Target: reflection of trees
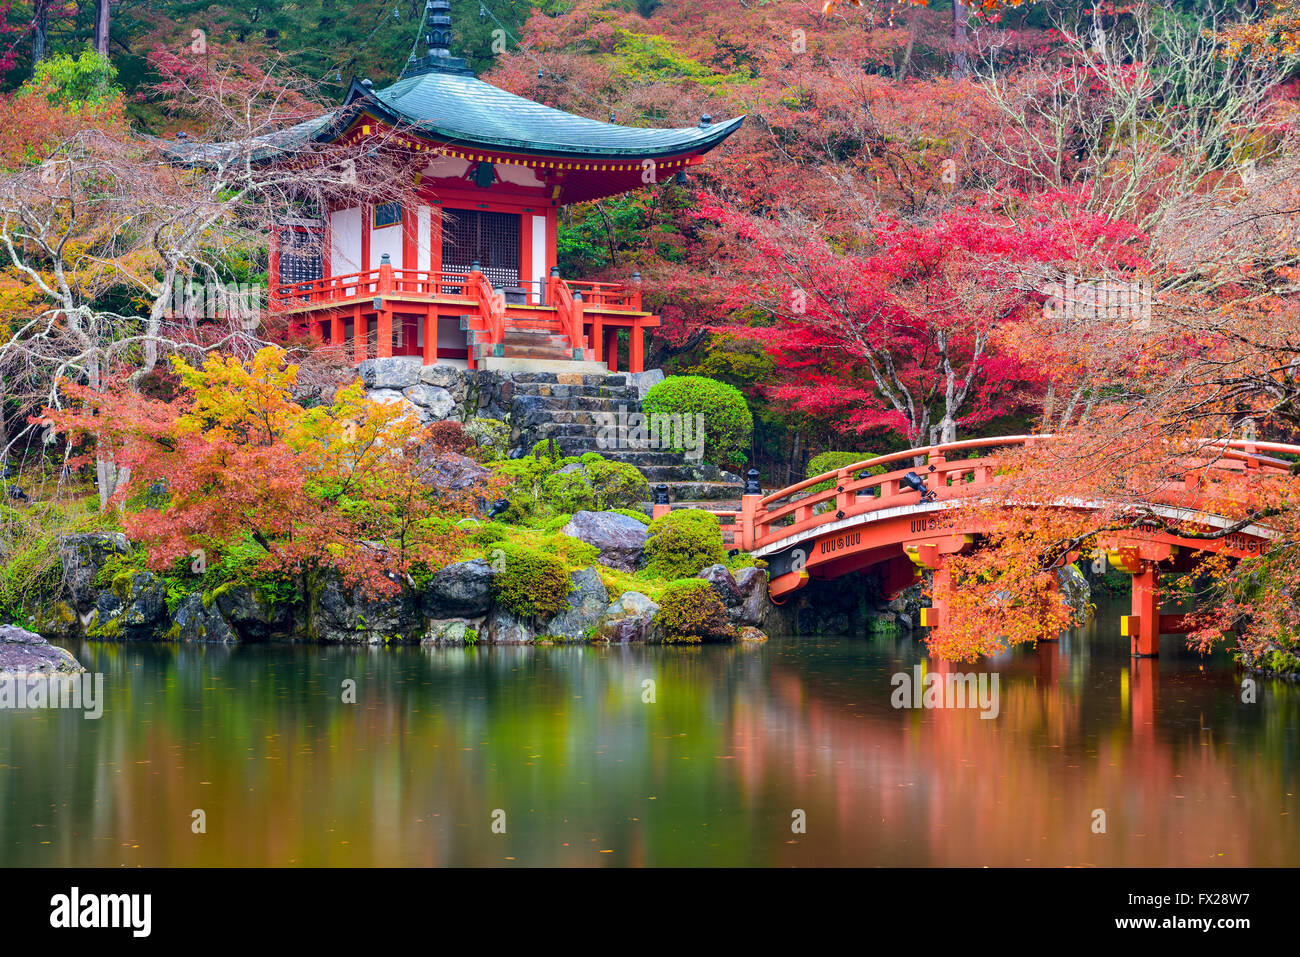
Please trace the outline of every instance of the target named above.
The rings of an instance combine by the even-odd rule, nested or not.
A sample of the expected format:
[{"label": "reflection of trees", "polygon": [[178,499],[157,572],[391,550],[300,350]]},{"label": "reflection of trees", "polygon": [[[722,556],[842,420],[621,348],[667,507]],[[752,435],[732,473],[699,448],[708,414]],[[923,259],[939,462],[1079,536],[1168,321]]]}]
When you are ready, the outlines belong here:
[{"label": "reflection of trees", "polygon": [[[105,673],[106,714],[98,723],[58,712],[0,714],[0,832],[8,863],[339,864],[647,864],[991,864],[1282,863],[1295,857],[1294,801],[1296,688],[1264,686],[1259,706],[1238,705],[1231,675],[1202,675],[1194,659],[1171,657],[1151,664],[1148,684],[1105,628],[1000,660],[1001,716],[984,722],[975,711],[894,711],[889,704],[889,675],[919,662],[914,642],[886,639],[678,649],[586,646],[401,649],[98,644],[73,648],[84,663]],[[1090,813],[1106,808],[1110,834],[1092,836]],[[208,835],[190,834],[190,811],[207,810]],[[808,812],[808,834],[789,832],[794,808]],[[507,811],[508,835],[490,833],[494,808]],[[339,701],[344,678],[357,681],[357,705]],[[656,703],[641,702],[646,678],[655,680]]]}]

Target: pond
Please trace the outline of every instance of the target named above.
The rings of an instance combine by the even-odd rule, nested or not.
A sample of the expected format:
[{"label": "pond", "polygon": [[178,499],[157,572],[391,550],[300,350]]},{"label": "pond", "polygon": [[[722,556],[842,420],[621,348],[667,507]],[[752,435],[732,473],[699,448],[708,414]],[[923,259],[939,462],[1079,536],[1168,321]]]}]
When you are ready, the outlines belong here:
[{"label": "pond", "polygon": [[[85,643],[67,645],[89,669],[104,674],[102,718],[56,710],[0,710],[0,861],[7,865],[360,865],[773,865],[1286,865],[1300,859],[1299,687],[1261,680],[1255,702],[1242,701],[1241,677],[1223,653],[1204,659],[1166,637],[1158,660],[1134,661],[1117,629],[1118,608],[1104,608],[1095,623],[1054,643],[947,670],[997,674],[997,710],[895,707],[894,675],[942,669],[909,637],[775,639],[758,646],[473,647],[448,649]],[[355,703],[344,703],[348,682],[355,682]]]}]

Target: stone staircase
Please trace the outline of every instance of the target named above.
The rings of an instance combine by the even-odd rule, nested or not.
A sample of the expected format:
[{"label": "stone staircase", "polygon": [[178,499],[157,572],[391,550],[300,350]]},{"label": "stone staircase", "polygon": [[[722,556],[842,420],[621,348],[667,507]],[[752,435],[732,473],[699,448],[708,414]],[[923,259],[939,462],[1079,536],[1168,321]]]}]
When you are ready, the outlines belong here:
[{"label": "stone staircase", "polygon": [[577,372],[537,372],[513,374],[510,408],[512,426],[511,445],[516,455],[527,454],[538,441],[553,440],[560,454],[572,456],[594,451],[611,460],[633,464],[644,474],[651,486],[667,485],[670,500],[677,508],[698,502],[709,508],[738,507],[743,485],[741,478],[704,462],[691,462],[683,453],[654,449],[628,448],[613,435],[614,445],[602,440],[607,415],[641,413],[640,390],[623,374],[585,374]]},{"label": "stone staircase", "polygon": [[460,327],[466,332],[468,346],[476,360],[493,358],[510,359],[562,361],[583,361],[589,358],[582,349],[574,347],[566,334],[561,331],[559,321],[552,318],[539,318],[535,320],[509,320],[500,343],[491,343],[483,341],[487,334],[483,331],[470,328],[470,316],[461,316]]}]

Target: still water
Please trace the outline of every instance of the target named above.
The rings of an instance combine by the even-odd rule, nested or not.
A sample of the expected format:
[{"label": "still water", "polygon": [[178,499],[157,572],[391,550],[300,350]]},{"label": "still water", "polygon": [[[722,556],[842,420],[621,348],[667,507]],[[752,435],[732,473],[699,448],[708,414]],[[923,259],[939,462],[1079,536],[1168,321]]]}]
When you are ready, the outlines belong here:
[{"label": "still water", "polygon": [[[0,711],[0,865],[117,865],[528,865],[1292,865],[1300,862],[1299,687],[1261,681],[1256,703],[1242,703],[1240,680],[1225,655],[1203,659],[1166,637],[1158,661],[1130,660],[1111,608],[1089,627],[1050,644],[950,670],[998,672],[1001,713],[989,721],[976,710],[910,710],[891,707],[891,676],[925,662],[924,648],[910,638],[775,639],[761,646],[400,649],[75,643],[68,646],[89,669],[105,674],[103,718],[58,711]],[[341,701],[345,680],[355,680],[356,704]],[[207,832],[193,833],[194,811],[202,810]],[[792,832],[796,811],[803,811],[806,833]],[[1094,833],[1097,809],[1105,812],[1105,833]]]}]

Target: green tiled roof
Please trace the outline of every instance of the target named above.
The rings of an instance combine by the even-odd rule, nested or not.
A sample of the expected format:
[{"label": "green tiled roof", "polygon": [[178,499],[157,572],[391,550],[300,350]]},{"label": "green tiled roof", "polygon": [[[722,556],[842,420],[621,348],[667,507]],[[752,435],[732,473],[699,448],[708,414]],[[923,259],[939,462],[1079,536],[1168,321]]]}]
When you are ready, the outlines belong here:
[{"label": "green tiled roof", "polygon": [[403,78],[379,91],[354,80],[342,108],[253,140],[208,144],[171,141],[165,150],[180,162],[212,163],[237,159],[268,160],[314,141],[327,142],[342,132],[362,109],[398,125],[408,126],[432,140],[543,155],[638,157],[666,156],[711,150],[738,129],[744,118],[686,128],[639,128],[597,121],[554,109],[494,87],[467,72],[435,67]]},{"label": "green tiled roof", "polygon": [[646,157],[712,149],[739,128],[744,117],[706,126],[669,129],[632,127],[593,120],[558,110],[507,92],[466,73],[434,70],[406,77],[381,90],[371,90],[354,82],[347,103],[362,103],[435,139],[550,155],[597,155]]}]

